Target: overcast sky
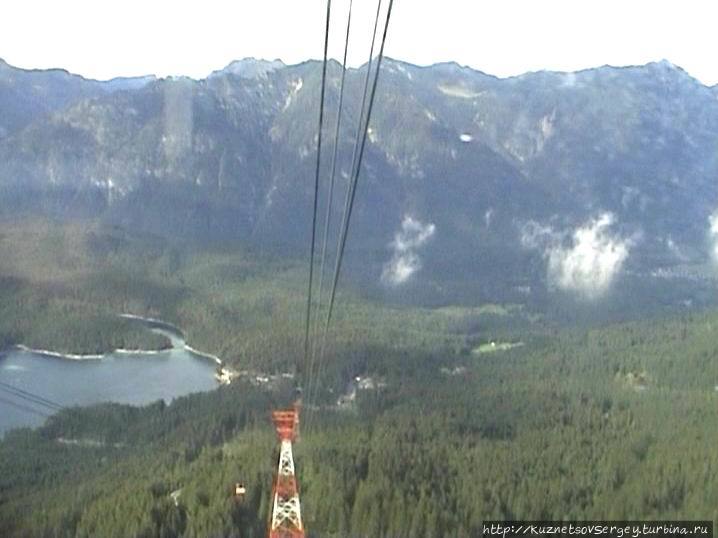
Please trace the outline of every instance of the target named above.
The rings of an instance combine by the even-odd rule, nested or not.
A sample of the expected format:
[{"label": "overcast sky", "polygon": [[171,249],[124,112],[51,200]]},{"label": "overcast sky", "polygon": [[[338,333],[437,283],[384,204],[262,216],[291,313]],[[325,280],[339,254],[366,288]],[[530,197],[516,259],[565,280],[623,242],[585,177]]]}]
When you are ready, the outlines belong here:
[{"label": "overcast sky", "polygon": [[[498,76],[507,76],[540,69],[574,70],[606,64],[627,65],[667,59],[708,85],[718,84],[718,0],[396,0],[386,51],[389,56],[421,65],[452,60]],[[85,76],[100,79],[141,74],[204,76],[236,59],[250,56],[295,63],[322,55],[325,0],[172,0],[3,0],[0,16],[0,57],[14,65],[27,68],[62,67]],[[352,64],[366,61],[375,0],[355,0],[356,12],[352,43]],[[332,55],[339,58],[347,0],[333,0]]]}]

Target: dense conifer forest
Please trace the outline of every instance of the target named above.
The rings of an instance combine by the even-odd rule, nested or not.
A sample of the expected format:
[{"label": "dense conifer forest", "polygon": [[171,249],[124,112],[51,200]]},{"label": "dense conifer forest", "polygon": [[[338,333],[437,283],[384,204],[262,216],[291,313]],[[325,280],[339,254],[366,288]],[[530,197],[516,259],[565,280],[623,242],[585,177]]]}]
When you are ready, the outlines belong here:
[{"label": "dense conifer forest", "polygon": [[[311,537],[478,537],[483,519],[709,519],[718,524],[718,356],[716,311],[670,312],[641,321],[564,326],[519,304],[431,308],[382,306],[346,286],[316,399],[303,401],[301,435],[295,449],[306,526]],[[273,407],[288,405],[294,397],[292,380],[263,385],[244,375],[229,386],[139,408],[115,404],[66,409],[49,418],[43,428],[10,431],[0,443],[0,536],[154,537],[265,536],[277,442],[268,414]],[[223,246],[189,250],[150,236],[137,236],[93,223],[7,222],[0,236],[0,349],[18,343],[76,353],[164,343],[116,314],[126,312],[157,317],[182,327],[191,345],[216,354],[235,369],[271,373],[289,372],[299,353],[304,277],[301,265]],[[247,496],[240,502],[231,495],[235,481],[247,485]],[[372,383],[356,384],[357,376]]]}]

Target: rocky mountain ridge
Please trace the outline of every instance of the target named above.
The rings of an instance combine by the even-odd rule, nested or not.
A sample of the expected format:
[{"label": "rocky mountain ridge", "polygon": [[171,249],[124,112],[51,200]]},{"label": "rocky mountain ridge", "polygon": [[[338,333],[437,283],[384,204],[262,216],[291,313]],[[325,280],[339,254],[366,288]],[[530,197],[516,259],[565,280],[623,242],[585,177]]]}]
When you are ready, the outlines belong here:
[{"label": "rocky mountain ridge", "polygon": [[[711,218],[718,206],[718,89],[705,86],[667,61],[632,67],[603,67],[572,73],[539,72],[501,79],[452,63],[421,67],[389,59],[384,63],[359,191],[350,247],[357,259],[363,260],[366,277],[390,288],[407,287],[425,277],[441,289],[443,280],[481,280],[483,289],[559,288],[592,297],[604,289],[583,291],[584,282],[612,282],[620,273],[646,273],[671,266],[709,264],[716,235],[711,230]],[[181,237],[226,238],[293,255],[306,249],[311,200],[321,64],[312,61],[293,66],[245,58],[202,80],[179,78],[94,82],[60,71],[24,71],[0,64],[0,187],[4,193],[0,211],[35,210],[65,214],[88,212],[122,225]],[[364,67],[348,71],[346,113],[340,137],[338,207],[348,173]],[[339,85],[340,66],[332,61],[329,70],[327,125],[334,124]]]}]

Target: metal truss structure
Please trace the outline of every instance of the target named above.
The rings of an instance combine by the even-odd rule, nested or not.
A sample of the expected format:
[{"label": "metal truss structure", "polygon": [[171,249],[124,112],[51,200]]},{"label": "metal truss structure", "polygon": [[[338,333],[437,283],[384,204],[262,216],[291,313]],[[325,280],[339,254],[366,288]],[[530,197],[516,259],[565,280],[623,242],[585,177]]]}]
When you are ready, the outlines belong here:
[{"label": "metal truss structure", "polygon": [[280,450],[277,473],[274,482],[272,494],[272,511],[268,536],[272,538],[305,538],[305,531],[302,523],[300,501],[294,463],[292,448],[293,443],[298,433],[299,417],[299,406],[297,404],[291,409],[272,412],[272,417],[280,442]]}]

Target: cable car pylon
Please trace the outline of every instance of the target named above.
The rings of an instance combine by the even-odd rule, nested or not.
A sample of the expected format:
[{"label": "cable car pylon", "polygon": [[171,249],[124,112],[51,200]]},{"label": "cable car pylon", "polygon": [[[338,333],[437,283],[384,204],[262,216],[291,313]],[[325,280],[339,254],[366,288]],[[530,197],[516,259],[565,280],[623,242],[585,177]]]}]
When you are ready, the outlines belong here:
[{"label": "cable car pylon", "polygon": [[272,420],[275,426],[280,443],[280,448],[277,471],[274,481],[272,496],[272,511],[268,535],[269,538],[305,538],[305,532],[302,520],[297,477],[296,479],[292,446],[298,434],[300,405],[296,403],[289,409],[272,411]]}]

